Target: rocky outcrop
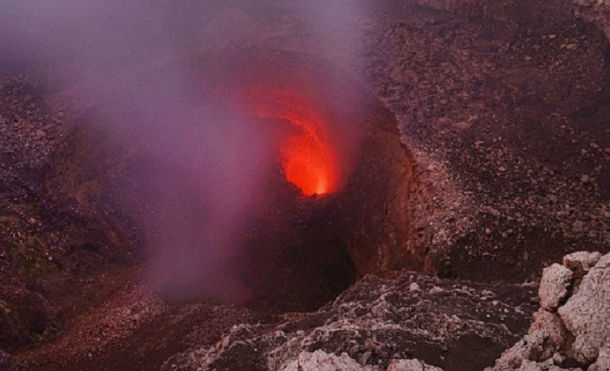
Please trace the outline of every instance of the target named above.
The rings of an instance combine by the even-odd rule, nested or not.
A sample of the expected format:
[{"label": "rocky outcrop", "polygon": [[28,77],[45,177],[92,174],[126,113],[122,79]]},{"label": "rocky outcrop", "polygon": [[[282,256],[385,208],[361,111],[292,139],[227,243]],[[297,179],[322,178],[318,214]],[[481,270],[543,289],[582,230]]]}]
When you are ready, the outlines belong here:
[{"label": "rocky outcrop", "polygon": [[275,324],[237,324],[215,344],[193,347],[170,358],[163,367],[176,370],[193,369],[214,369],[218,370],[241,369],[332,370],[435,370],[441,369],[460,370],[481,369],[498,357],[500,352],[524,333],[535,304],[535,285],[500,285],[465,283],[440,279],[420,273],[404,272],[393,278],[381,278],[371,275],[366,276],[339,296],[335,301],[312,313],[288,313],[283,315],[283,321]]},{"label": "rocky outcrop", "polygon": [[586,272],[598,262],[601,256],[600,252],[594,252],[578,251],[564,256],[563,261],[563,265],[573,271],[575,276],[575,281],[579,282]]},{"label": "rocky outcrop", "polygon": [[568,289],[571,283],[572,275],[573,275],[571,270],[559,264],[553,264],[543,270],[543,273],[539,290],[540,304],[544,309],[551,310],[555,310],[568,293]]},{"label": "rocky outcrop", "polygon": [[366,368],[361,365],[355,360],[350,357],[345,353],[343,353],[339,356],[333,355],[320,350],[316,350],[315,352],[301,352],[296,359],[288,362],[285,366],[280,369],[283,371],[318,370],[325,370],[334,371],[345,370],[364,371],[371,368]]},{"label": "rocky outcrop", "polygon": [[[503,354],[489,370],[558,370],[567,368],[586,370],[610,370],[610,253],[600,257],[599,253],[578,252],[564,256],[563,265],[554,264],[544,270],[539,292],[541,307],[534,315],[534,320],[526,336]],[[561,303],[566,296],[568,300],[557,308],[557,303]]]}]

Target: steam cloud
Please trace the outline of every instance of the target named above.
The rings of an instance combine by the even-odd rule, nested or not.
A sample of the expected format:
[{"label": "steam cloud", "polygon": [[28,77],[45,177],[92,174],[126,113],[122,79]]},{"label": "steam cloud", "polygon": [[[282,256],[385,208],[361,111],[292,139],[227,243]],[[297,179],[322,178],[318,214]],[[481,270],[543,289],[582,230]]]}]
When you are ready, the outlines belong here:
[{"label": "steam cloud", "polygon": [[[343,63],[352,63],[359,39],[353,22],[364,9],[352,1],[309,2],[288,5],[282,2],[248,1],[186,1],[180,2],[104,0],[96,1],[53,0],[49,1],[16,1],[4,1],[0,14],[0,69],[5,70],[27,66],[44,69],[57,85],[55,89],[80,104],[75,110],[95,110],[93,124],[114,142],[136,147],[145,155],[146,163],[134,171],[146,186],[139,188],[148,202],[147,211],[137,210],[132,216],[146,228],[147,246],[154,256],[150,277],[174,297],[198,295],[220,297],[225,300],[247,300],[249,293],[231,263],[255,199],[265,192],[265,176],[274,165],[284,132],[263,128],[245,112],[238,102],[227,102],[214,95],[214,87],[202,86],[197,65],[188,63],[189,55],[212,51],[219,53],[228,48],[258,46],[321,54]],[[269,30],[269,23],[290,28],[285,34],[297,34],[297,38],[283,37],[283,29]],[[266,39],[263,35],[272,33],[281,35],[276,39]]]}]

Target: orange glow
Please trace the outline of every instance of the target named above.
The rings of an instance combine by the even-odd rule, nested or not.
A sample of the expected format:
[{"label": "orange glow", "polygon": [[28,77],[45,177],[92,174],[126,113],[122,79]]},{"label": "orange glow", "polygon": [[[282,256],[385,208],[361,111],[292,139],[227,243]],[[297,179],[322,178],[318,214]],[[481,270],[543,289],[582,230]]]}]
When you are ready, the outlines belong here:
[{"label": "orange glow", "polygon": [[[285,142],[281,150],[282,164],[285,175],[287,180],[297,186],[305,195],[310,196],[315,194],[322,195],[330,192],[334,183],[334,166],[333,159],[330,155],[325,143],[321,139],[310,127],[303,126],[304,133],[290,138]],[[302,122],[301,124],[311,125],[310,123]]]},{"label": "orange glow", "polygon": [[339,183],[339,169],[337,159],[329,139],[328,127],[315,109],[301,96],[293,92],[260,87],[253,90],[255,113],[258,117],[267,118],[283,118],[299,129],[299,133],[292,135],[285,140],[280,149],[280,157],[283,170],[286,180],[295,185],[307,196],[322,195],[336,191]]}]

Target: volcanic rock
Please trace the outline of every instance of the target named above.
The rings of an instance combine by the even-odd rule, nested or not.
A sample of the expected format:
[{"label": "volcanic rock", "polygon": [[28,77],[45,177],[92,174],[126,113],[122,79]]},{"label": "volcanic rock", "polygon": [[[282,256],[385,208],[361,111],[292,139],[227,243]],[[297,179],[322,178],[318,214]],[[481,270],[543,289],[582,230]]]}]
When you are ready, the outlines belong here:
[{"label": "volcanic rock", "polygon": [[[333,302],[312,313],[286,313],[282,322],[273,325],[255,324],[236,325],[215,344],[195,346],[168,359],[163,368],[180,369],[299,369],[332,369],[383,370],[414,366],[427,371],[432,365],[453,370],[465,370],[480,369],[492,363],[502,350],[524,333],[527,319],[532,312],[535,288],[530,285],[502,285],[458,282],[436,278],[425,274],[404,271],[393,278],[382,278],[369,274],[343,293]],[[421,291],[409,291],[414,282],[420,287]]]},{"label": "volcanic rock", "polygon": [[542,307],[548,310],[552,310],[556,309],[567,294],[571,283],[572,275],[572,271],[561,265],[556,263],[544,269],[539,290],[540,303]]},{"label": "volcanic rock", "polygon": [[600,252],[592,252],[580,251],[570,254],[566,255],[563,259],[563,265],[570,269],[574,272],[576,278],[581,278],[592,267],[597,263],[601,256]]},{"label": "volcanic rock", "polygon": [[[109,193],[102,174],[117,175],[107,169],[135,169],[123,164],[139,146],[130,144],[123,155],[97,150],[98,136],[86,134],[81,121],[98,123],[95,113],[106,97],[88,105],[72,103],[65,116],[43,89],[29,88],[21,80],[2,84],[0,102],[0,345],[33,369],[157,369],[170,355],[165,368],[267,369],[314,357],[328,365],[339,361],[361,369],[424,368],[429,364],[452,370],[481,368],[492,364],[502,350],[522,338],[497,361],[496,369],[610,369],[610,343],[607,339],[607,268],[597,270],[595,253],[575,253],[564,258],[569,283],[544,282],[543,294],[560,313],[542,307],[536,312],[529,334],[524,335],[535,307],[535,284],[509,284],[538,279],[542,267],[581,246],[608,252],[609,224],[608,40],[589,20],[609,31],[608,0],[569,0],[542,2],[450,0],[410,0],[397,2],[377,2],[372,12],[357,20],[367,35],[358,52],[362,53],[367,83],[364,89],[337,85],[343,93],[371,91],[384,103],[373,110],[391,130],[378,130],[374,147],[405,155],[395,136],[413,152],[415,182],[395,183],[395,198],[380,181],[378,199],[356,184],[352,190],[366,195],[365,204],[383,212],[371,213],[345,199],[340,215],[355,215],[362,219],[327,230],[363,233],[348,240],[349,259],[332,260],[313,251],[326,265],[309,264],[311,276],[337,271],[336,260],[355,263],[359,276],[402,268],[425,269],[451,279],[437,279],[418,273],[400,273],[382,278],[367,276],[330,304],[309,313],[286,313],[266,320],[224,305],[166,306],[146,317],[122,305],[116,288],[130,282],[103,268],[105,260],[123,262],[132,222],[121,219],[104,223],[114,208],[99,210],[98,196]],[[205,37],[215,36],[218,45],[238,42],[222,32],[244,27],[264,43],[261,53],[273,55],[281,39],[291,52],[317,40],[305,40],[312,30],[295,15],[266,18],[267,36],[249,12],[226,11],[203,29]],[[301,280],[291,299],[304,296],[307,287],[328,289],[322,303],[345,286],[313,285],[306,275],[290,272],[284,276]],[[361,163],[362,180],[402,168],[362,155],[379,169]],[[112,286],[103,280],[82,289],[92,279],[83,272],[101,271],[103,276],[118,277]],[[69,319],[91,309],[99,317],[87,314],[65,323],[57,313],[61,309]],[[275,277],[261,283],[269,287],[285,285]],[[91,169],[80,160],[87,157],[100,168]],[[283,268],[288,264],[281,259],[268,266]],[[146,80],[147,73],[133,73],[134,78]],[[295,253],[295,261],[303,267],[305,259]],[[109,296],[111,300],[101,309],[95,308]],[[0,352],[0,370],[7,355]],[[565,268],[554,277],[567,277]],[[457,279],[478,280],[484,283],[463,282]],[[134,307],[149,310],[149,303]]]},{"label": "volcanic rock", "polygon": [[607,37],[610,38],[610,21],[608,17],[610,10],[610,1],[606,0],[565,0],[531,3],[525,3],[515,4],[510,1],[482,1],[460,0],[417,0],[418,5],[434,9],[441,10],[472,17],[477,17],[499,21],[515,20],[528,18],[524,13],[532,13],[528,16],[531,17],[536,13],[551,14],[554,16],[566,16],[571,14],[594,23],[599,29],[603,30]]},{"label": "volcanic rock", "polygon": [[333,355],[320,350],[316,350],[315,352],[301,352],[296,359],[288,362],[285,366],[280,369],[284,371],[321,370],[336,371],[348,370],[359,371],[366,371],[371,369],[369,367],[365,368],[345,353],[343,353],[339,356]]},{"label": "volcanic rock", "polygon": [[597,371],[610,370],[610,343],[606,343],[602,348],[600,348],[599,354],[597,359],[594,363],[589,366],[588,371]]},{"label": "volcanic rock", "polygon": [[[363,366],[350,357],[347,353],[341,353],[340,357],[333,354],[329,354],[321,350],[317,350],[314,352],[301,352],[296,359],[288,362],[281,370],[286,371],[320,370],[337,371],[374,371],[381,369],[375,366]],[[391,359],[385,371],[443,371],[442,369],[428,364],[417,359]]]},{"label": "volcanic rock", "polygon": [[610,254],[605,254],[582,280],[578,292],[569,299],[558,311],[567,328],[576,338],[571,347],[571,351],[574,358],[583,363],[591,362],[598,357],[600,347],[610,341]]},{"label": "volcanic rock", "polygon": [[[493,367],[485,370],[561,370],[566,368],[595,370],[608,369],[609,364],[610,342],[610,254],[605,254],[589,271],[584,277],[578,291],[572,293],[565,304],[559,307],[556,314],[543,305],[535,314],[535,319],[528,332],[520,341],[502,354]],[[578,252],[565,257],[563,262],[572,262],[577,257],[586,257],[595,256],[595,253]],[[545,271],[562,271],[553,263],[551,270],[545,269]],[[546,291],[539,291],[541,300]],[[578,279],[570,276],[571,280]],[[568,284],[573,284],[570,280]]]}]

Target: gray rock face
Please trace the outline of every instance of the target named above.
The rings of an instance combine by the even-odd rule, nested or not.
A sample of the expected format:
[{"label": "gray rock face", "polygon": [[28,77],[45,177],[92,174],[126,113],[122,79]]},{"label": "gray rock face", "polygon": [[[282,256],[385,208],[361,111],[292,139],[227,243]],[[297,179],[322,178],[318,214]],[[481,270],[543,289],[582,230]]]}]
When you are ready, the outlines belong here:
[{"label": "gray rock face", "polygon": [[597,357],[600,347],[610,340],[610,253],[601,258],[595,266],[584,277],[577,293],[570,298],[558,311],[567,328],[576,338],[571,348],[574,358],[583,363],[593,362]]},{"label": "gray rock face", "polygon": [[[498,357],[501,351],[519,338],[524,333],[535,303],[535,285],[496,285],[459,282],[441,279],[420,273],[404,272],[393,278],[381,278],[372,275],[366,276],[338,297],[335,301],[312,313],[289,313],[284,315],[284,322],[270,325],[246,324],[235,326],[219,341],[211,346],[197,346],[168,359],[162,368],[177,369],[282,369],[381,370],[415,369],[433,371],[438,367],[451,370],[468,370],[481,369]],[[414,282],[421,290],[411,290]]]},{"label": "gray rock face", "polygon": [[[600,257],[599,253],[578,252],[564,256],[564,266],[554,264],[544,270],[539,293],[541,300],[541,307],[534,315],[534,320],[527,335],[504,353],[489,370],[558,370],[571,369],[606,370],[610,369],[610,253]],[[564,287],[568,297],[567,301],[555,311],[554,303],[563,295]],[[567,288],[574,287],[581,276],[578,272],[586,272],[577,289],[570,292]],[[573,270],[574,274],[567,274],[566,270]],[[566,283],[565,277],[570,277]]]},{"label": "gray rock face", "polygon": [[540,304],[544,309],[551,310],[555,310],[568,293],[568,289],[570,286],[573,273],[571,270],[559,264],[556,263],[543,270],[542,278],[540,284],[539,290]]}]

